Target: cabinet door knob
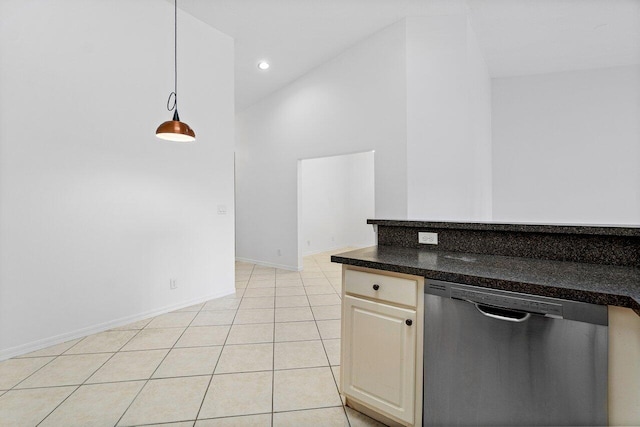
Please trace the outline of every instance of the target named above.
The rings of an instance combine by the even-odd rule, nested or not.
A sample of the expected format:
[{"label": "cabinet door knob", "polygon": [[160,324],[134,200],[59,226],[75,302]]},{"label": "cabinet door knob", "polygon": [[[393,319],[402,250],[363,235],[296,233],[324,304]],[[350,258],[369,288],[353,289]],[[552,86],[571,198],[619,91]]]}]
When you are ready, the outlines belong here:
[{"label": "cabinet door knob", "polygon": [[410,319],[408,319],[405,321],[406,325],[411,326],[413,323],[414,322]]},{"label": "cabinet door knob", "polygon": [[378,289],[379,291],[380,286],[378,284],[374,284],[373,287],[373,289],[377,291]]}]

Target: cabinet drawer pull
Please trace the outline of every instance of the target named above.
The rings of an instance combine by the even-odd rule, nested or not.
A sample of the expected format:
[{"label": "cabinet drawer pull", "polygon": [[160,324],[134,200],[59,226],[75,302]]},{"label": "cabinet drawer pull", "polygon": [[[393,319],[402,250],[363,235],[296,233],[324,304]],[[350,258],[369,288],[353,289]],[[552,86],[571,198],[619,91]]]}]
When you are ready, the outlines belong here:
[{"label": "cabinet drawer pull", "polygon": [[411,326],[413,323],[414,322],[410,319],[408,319],[405,321],[406,325]]},{"label": "cabinet drawer pull", "polygon": [[378,289],[379,291],[380,286],[378,284],[374,284],[373,287],[373,289],[377,291]]}]

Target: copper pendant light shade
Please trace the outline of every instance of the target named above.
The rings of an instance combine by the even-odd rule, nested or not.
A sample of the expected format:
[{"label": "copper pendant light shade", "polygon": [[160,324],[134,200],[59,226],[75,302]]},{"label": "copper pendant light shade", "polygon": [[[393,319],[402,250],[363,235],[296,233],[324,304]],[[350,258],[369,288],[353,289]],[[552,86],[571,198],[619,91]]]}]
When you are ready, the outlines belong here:
[{"label": "copper pendant light shade", "polygon": [[156,136],[159,138],[170,141],[183,142],[190,142],[195,140],[195,133],[188,124],[180,121],[177,110],[176,109],[172,120],[163,122],[156,130]]},{"label": "copper pendant light shade", "polygon": [[[163,122],[156,130],[156,136],[161,139],[170,141],[181,142],[190,142],[195,141],[195,133],[191,127],[185,123],[180,121],[177,106],[178,101],[177,94],[177,0],[174,0],[174,87],[174,91],[170,93],[167,103],[167,109],[174,112],[172,120]],[[170,104],[173,96],[173,105]]]}]

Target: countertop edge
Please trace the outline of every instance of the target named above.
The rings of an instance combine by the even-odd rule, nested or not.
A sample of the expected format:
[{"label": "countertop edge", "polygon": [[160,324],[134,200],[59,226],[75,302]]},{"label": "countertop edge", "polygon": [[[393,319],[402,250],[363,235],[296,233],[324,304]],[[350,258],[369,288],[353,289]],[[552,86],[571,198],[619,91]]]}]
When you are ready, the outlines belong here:
[{"label": "countertop edge", "polygon": [[455,229],[466,230],[515,232],[589,235],[609,236],[640,237],[640,226],[626,225],[552,224],[510,223],[466,222],[419,221],[374,219],[368,219],[366,224],[393,227],[426,228]]},{"label": "countertop edge", "polygon": [[595,292],[530,283],[518,282],[507,280],[460,274],[414,267],[344,257],[337,255],[332,255],[331,262],[354,266],[419,276],[432,279],[502,290],[528,293],[534,295],[547,296],[568,299],[581,302],[601,304],[603,301],[608,305],[630,308],[640,317],[640,301],[628,295]]}]

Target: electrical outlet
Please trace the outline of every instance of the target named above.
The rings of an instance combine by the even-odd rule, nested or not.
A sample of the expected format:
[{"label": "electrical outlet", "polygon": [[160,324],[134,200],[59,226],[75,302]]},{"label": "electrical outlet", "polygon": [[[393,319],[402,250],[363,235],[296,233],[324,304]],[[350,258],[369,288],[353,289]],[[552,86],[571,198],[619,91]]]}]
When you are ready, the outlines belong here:
[{"label": "electrical outlet", "polygon": [[177,288],[177,280],[175,279],[170,279],[170,289],[172,289],[172,290]]},{"label": "electrical outlet", "polygon": [[220,215],[226,215],[227,210],[225,205],[218,205],[217,208],[217,214]]},{"label": "electrical outlet", "polygon": [[428,244],[437,245],[438,243],[438,235],[437,233],[427,232],[419,232],[418,235],[418,242],[421,244]]}]

